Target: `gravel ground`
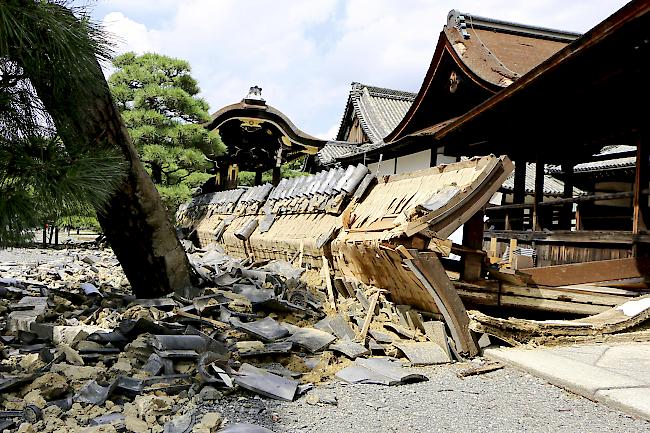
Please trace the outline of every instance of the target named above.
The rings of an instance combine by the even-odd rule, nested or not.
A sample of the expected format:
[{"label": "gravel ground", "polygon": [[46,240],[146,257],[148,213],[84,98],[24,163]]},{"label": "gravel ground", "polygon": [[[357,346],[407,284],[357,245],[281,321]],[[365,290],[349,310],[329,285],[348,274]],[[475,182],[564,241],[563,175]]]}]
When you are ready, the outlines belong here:
[{"label": "gravel ground", "polygon": [[[218,411],[230,422],[250,422],[264,426],[278,433],[301,433],[406,432],[411,433],[450,432],[624,432],[650,432],[650,422],[633,418],[606,406],[567,392],[519,370],[509,368],[477,376],[460,379],[455,375],[458,370],[469,367],[466,363],[450,365],[415,369],[429,378],[427,382],[391,387],[372,385],[349,385],[336,381],[319,387],[311,393],[335,395],[339,404],[308,404],[304,396],[293,402],[280,402],[260,397],[246,391],[234,393],[209,406],[205,401],[200,408],[201,412]],[[17,262],[23,264],[37,264],[46,262],[71,260],[75,254],[84,254],[83,250],[0,249],[0,262]]]},{"label": "gravel ground", "polygon": [[16,262],[25,265],[37,265],[47,263],[63,261],[64,262],[73,261],[76,255],[85,255],[92,254],[93,250],[89,249],[71,248],[52,249],[30,248],[10,248],[8,249],[0,249],[0,263],[5,262]]},{"label": "gravel ground", "polygon": [[230,422],[254,422],[271,429],[277,433],[303,433],[398,432],[419,433],[442,432],[624,432],[645,432],[650,430],[650,422],[636,419],[585,398],[572,394],[525,373],[509,368],[460,380],[456,375],[457,370],[469,367],[465,364],[416,369],[430,378],[427,382],[391,387],[375,385],[351,385],[335,382],[319,387],[316,392],[335,393],[339,405],[308,404],[303,397],[290,403],[254,398],[243,399],[235,394],[225,398],[211,409],[221,411]]}]

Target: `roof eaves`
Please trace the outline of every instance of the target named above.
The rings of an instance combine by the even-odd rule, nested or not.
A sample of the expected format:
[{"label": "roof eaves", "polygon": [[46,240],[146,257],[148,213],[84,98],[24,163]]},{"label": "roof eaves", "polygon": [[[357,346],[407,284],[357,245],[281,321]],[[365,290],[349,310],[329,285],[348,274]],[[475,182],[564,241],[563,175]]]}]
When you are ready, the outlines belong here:
[{"label": "roof eaves", "polygon": [[500,20],[483,17],[469,13],[460,12],[456,10],[451,10],[448,15],[448,23],[452,24],[460,30],[464,35],[468,33],[462,31],[469,25],[476,29],[482,29],[535,38],[565,42],[569,43],[581,36],[581,33],[528,25]]}]

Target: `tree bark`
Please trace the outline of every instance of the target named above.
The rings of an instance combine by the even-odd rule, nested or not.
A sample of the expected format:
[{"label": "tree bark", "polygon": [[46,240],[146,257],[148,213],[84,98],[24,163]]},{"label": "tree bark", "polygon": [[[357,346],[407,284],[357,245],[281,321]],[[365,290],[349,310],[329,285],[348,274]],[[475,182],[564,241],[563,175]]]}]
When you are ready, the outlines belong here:
[{"label": "tree bark", "polygon": [[[70,74],[52,66],[47,53],[42,53],[43,61],[40,71],[25,71],[44,106],[52,118],[64,143],[68,140],[81,140],[91,147],[104,144],[119,150],[128,164],[127,174],[122,183],[115,192],[104,210],[98,210],[97,215],[99,222],[137,297],[156,297],[175,291],[182,294],[191,287],[194,277],[188,259],[157,191],[140,160],[119,112],[113,101],[110,91],[98,62],[94,61],[90,77],[75,77],[68,80],[69,92],[83,97],[77,97],[75,107],[62,107],[57,95],[62,95],[61,88],[54,90],[50,76]],[[22,1],[23,7],[34,7],[34,2]],[[48,31],[36,25],[36,31]],[[17,53],[15,60],[20,63],[20,53]],[[83,91],[79,86],[87,87]]]},{"label": "tree bark", "polygon": [[159,164],[151,163],[151,173],[152,181],[156,184],[161,184],[162,182],[162,168]]}]

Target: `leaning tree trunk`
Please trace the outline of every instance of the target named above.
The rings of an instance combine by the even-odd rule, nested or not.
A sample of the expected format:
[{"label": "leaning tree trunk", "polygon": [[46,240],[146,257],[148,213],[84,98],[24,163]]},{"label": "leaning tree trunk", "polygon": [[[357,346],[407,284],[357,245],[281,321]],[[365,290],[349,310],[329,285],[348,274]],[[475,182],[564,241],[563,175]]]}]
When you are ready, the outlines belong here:
[{"label": "leaning tree trunk", "polygon": [[[155,297],[175,291],[181,293],[192,286],[193,274],[187,257],[155,187],[143,166],[113,100],[100,66],[93,56],[87,77],[68,77],[66,93],[76,95],[73,106],[61,106],[62,87],[54,88],[51,79],[56,74],[71,75],[69,71],[62,70],[48,53],[42,53],[42,63],[31,71],[29,65],[22,65],[46,110],[51,116],[64,143],[68,140],[83,140],[88,146],[107,145],[121,151],[128,165],[127,174],[103,211],[98,209],[98,220],[131,285],[134,294],[139,297]],[[34,31],[48,32],[36,23],[33,27]],[[33,1],[23,1],[24,7],[33,7]],[[14,60],[21,64],[21,55],[19,51]],[[61,86],[61,80],[57,80],[57,85]]]}]

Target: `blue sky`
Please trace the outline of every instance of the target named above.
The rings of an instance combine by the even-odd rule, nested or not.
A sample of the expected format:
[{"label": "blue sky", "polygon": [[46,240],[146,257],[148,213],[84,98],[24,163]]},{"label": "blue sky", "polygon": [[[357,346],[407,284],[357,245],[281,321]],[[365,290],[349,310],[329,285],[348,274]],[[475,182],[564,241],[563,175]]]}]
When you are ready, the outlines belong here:
[{"label": "blue sky", "polygon": [[94,19],[103,23],[115,40],[117,51],[156,52],[188,60],[212,113],[227,104],[240,101],[251,85],[260,85],[267,102],[285,113],[305,132],[325,138],[333,138],[338,128],[352,81],[403,90],[418,91],[448,12],[453,9],[498,19],[567,30],[585,32],[627,3],[620,0],[519,0],[448,1],[444,0],[105,0],[94,0],[89,5]]}]

